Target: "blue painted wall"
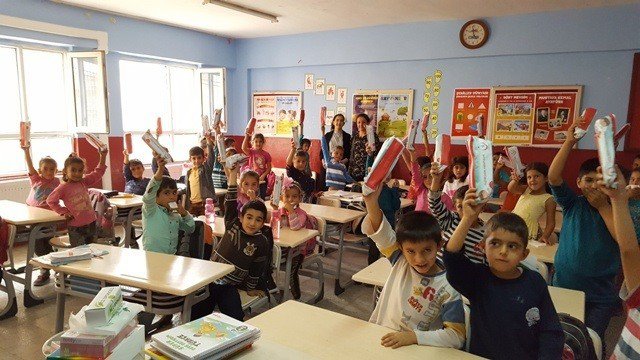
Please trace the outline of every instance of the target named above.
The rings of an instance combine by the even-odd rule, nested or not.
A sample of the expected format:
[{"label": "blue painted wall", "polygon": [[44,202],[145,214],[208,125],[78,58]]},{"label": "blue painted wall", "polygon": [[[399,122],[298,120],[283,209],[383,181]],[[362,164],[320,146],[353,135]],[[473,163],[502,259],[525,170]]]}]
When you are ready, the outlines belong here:
[{"label": "blue painted wall", "polygon": [[[556,12],[488,19],[492,34],[487,44],[479,50],[471,51],[461,46],[458,39],[458,32],[464,21],[449,21],[395,25],[278,37],[238,40],[238,63],[232,96],[238,101],[232,112],[240,117],[230,126],[233,133],[241,134],[250,115],[250,95],[253,91],[268,90],[302,90],[305,73],[313,73],[340,87],[348,87],[350,98],[354,89],[414,89],[414,117],[420,117],[425,77],[440,68],[444,73],[440,97],[439,130],[449,132],[453,89],[457,87],[487,87],[495,85],[559,85],[584,84],[583,104],[616,113],[620,119],[626,119],[633,53],[640,49],[640,36],[636,27],[640,22],[640,4],[627,6]],[[314,127],[305,130],[307,137],[318,138],[321,132],[316,127],[318,107],[336,108],[336,103],[325,102],[323,97],[307,89],[304,93],[304,105],[308,112],[307,118]],[[592,136],[581,142],[581,148],[594,148]],[[351,100],[346,106],[350,117]]]}]

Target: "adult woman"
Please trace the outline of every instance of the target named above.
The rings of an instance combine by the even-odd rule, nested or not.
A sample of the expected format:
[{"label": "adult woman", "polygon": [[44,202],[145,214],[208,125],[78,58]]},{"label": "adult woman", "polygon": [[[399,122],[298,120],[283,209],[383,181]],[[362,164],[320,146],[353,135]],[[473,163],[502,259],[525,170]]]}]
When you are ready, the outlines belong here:
[{"label": "adult woman", "polygon": [[375,139],[375,145],[371,146],[367,142],[366,126],[370,123],[370,119],[368,115],[362,113],[356,115],[355,120],[357,132],[352,136],[351,143],[351,154],[349,160],[349,164],[348,168],[351,175],[356,181],[362,181],[367,171],[367,159],[369,156],[369,165],[372,163],[379,147],[380,143],[378,136],[374,133]]},{"label": "adult woman", "polygon": [[[343,114],[337,114],[332,118],[331,131],[323,135],[329,146],[331,154],[337,146],[341,146],[344,151],[344,156],[342,162],[346,165],[348,164],[351,153],[351,135],[343,130],[343,128],[346,122],[345,118]],[[325,170],[323,169],[321,176],[316,183],[319,189],[324,189]],[[324,134],[324,126],[322,126],[322,131]],[[322,152],[320,152],[320,157],[322,160]]]}]

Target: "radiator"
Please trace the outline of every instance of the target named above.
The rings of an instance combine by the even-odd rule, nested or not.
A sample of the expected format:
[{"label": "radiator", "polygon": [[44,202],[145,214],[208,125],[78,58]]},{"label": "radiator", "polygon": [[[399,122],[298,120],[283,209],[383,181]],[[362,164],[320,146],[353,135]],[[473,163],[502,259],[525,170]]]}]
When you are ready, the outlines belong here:
[{"label": "radiator", "polygon": [[9,200],[23,203],[25,202],[30,190],[30,183],[28,178],[19,179],[0,181],[0,199]]}]

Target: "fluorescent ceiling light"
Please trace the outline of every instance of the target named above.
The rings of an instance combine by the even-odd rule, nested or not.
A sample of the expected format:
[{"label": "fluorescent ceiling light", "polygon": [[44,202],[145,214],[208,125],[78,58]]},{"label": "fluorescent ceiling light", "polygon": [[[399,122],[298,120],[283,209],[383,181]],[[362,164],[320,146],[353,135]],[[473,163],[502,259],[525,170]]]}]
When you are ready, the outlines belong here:
[{"label": "fluorescent ceiling light", "polygon": [[279,22],[277,16],[257,10],[249,8],[243,6],[220,0],[203,0],[203,5],[210,4],[216,5],[247,14],[262,18],[269,20],[273,23]]}]

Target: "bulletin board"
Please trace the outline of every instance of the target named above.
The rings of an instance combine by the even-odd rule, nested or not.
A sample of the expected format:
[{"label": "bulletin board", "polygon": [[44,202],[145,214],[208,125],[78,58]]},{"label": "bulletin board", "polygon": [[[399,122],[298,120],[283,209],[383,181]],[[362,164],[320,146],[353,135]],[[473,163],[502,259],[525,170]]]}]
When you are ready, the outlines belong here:
[{"label": "bulletin board", "polygon": [[395,90],[363,90],[359,89],[354,92],[353,99],[353,109],[352,123],[353,133],[356,132],[355,114],[363,113],[367,114],[371,120],[371,125],[375,126],[379,138],[383,139],[394,136],[399,138],[403,138],[407,135],[408,121],[412,119],[413,109],[413,89]]},{"label": "bulletin board", "polygon": [[[453,138],[462,139],[468,136],[478,136],[480,129],[482,134],[487,134],[488,112],[489,113],[491,88],[455,88],[452,104],[453,108],[452,114],[451,131],[450,133]],[[478,128],[482,125],[482,129]]]},{"label": "bulletin board", "polygon": [[493,87],[491,97],[490,125],[492,142],[496,145],[532,146],[545,147],[560,147],[566,138],[566,133],[576,115],[580,110],[580,106],[583,86],[576,85],[574,86],[535,86],[513,87]]},{"label": "bulletin board", "polygon": [[254,92],[252,96],[252,117],[256,118],[256,122],[255,133],[261,133],[265,136],[276,137],[286,137],[290,138],[292,134],[291,128],[299,125],[302,106],[302,92],[296,91],[275,91],[271,92]]}]

